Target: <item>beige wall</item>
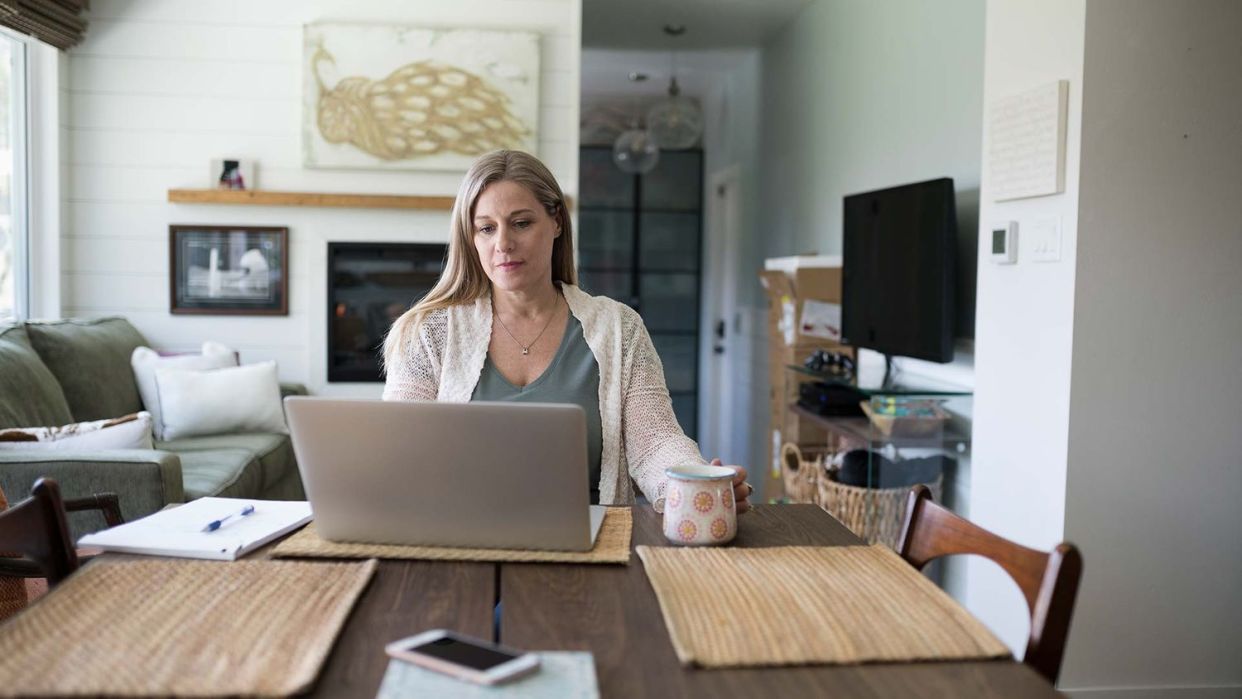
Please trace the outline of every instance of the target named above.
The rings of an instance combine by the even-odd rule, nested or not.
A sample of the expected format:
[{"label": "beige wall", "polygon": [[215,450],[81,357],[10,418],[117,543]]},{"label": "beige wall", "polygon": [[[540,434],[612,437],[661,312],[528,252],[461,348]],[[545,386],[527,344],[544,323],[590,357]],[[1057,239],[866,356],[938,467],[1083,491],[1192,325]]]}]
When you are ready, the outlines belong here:
[{"label": "beige wall", "polygon": [[1062,685],[1085,696],[1242,696],[1242,356],[1242,38],[1242,4],[1231,0],[1132,2],[1124,0],[1093,0],[1087,4],[1081,180],[1065,534],[1084,550],[1085,572]]}]

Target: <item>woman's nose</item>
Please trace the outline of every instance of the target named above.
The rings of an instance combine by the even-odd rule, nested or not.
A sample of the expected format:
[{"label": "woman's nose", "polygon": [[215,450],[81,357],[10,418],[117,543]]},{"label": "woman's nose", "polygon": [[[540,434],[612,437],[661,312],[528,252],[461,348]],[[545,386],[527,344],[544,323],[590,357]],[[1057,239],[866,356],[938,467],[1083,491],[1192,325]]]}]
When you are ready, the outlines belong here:
[{"label": "woman's nose", "polygon": [[502,251],[510,251],[513,247],[513,237],[507,226],[502,226],[498,228],[495,245],[497,250]]}]

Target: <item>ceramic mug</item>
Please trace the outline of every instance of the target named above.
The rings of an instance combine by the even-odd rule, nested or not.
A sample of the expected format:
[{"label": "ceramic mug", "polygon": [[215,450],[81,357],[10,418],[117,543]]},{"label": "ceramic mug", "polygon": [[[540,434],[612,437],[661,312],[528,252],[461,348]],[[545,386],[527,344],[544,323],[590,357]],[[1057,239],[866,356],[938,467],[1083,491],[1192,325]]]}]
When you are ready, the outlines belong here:
[{"label": "ceramic mug", "polygon": [[665,493],[663,527],[666,538],[674,544],[699,546],[726,544],[736,536],[737,518],[732,483],[735,473],[732,468],[699,464],[688,464],[667,468],[665,472],[668,480]]}]

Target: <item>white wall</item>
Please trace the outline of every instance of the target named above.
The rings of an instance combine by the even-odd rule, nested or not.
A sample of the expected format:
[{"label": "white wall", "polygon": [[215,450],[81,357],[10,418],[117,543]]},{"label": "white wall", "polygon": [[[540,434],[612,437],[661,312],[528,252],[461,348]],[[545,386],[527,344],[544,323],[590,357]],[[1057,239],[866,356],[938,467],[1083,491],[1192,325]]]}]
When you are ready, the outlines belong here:
[{"label": "white wall", "polygon": [[816,0],[764,47],[762,76],[764,116],[762,146],[765,178],[762,193],[766,227],[763,252],[768,256],[803,253],[840,254],[843,195],[942,176],[954,177],[965,231],[972,234],[979,176],[983,52],[983,0],[928,3],[915,0],[875,3],[840,0]]},{"label": "white wall", "polygon": [[[300,165],[302,24],[322,20],[372,22],[428,26],[534,30],[541,34],[540,138],[538,152],[569,194],[576,193],[581,9],[580,0],[470,0],[458,2],[379,0],[360,4],[338,0],[203,3],[192,0],[96,0],[92,5],[87,39],[69,53],[69,178],[67,234],[63,251],[65,316],[126,315],[158,348],[193,349],[209,338],[239,347],[244,362],[277,359],[282,379],[306,382],[315,393],[379,394],[379,384],[326,384],[326,242],[331,241],[447,241],[448,212],[174,205],[165,202],[168,188],[206,186],[210,159],[233,155],[256,159],[260,189],[413,194],[454,194],[462,172],[416,173],[308,170]],[[173,223],[285,225],[290,228],[290,312],[288,317],[172,317],[168,311],[168,225]]]},{"label": "white wall", "polygon": [[1079,228],[1073,323],[1073,375],[1070,401],[1065,536],[1084,549],[1085,571],[1061,685],[1079,696],[1242,696],[1242,453],[1238,398],[1242,395],[1242,75],[1242,4],[1228,0],[1207,0],[1194,3],[1093,0],[1087,4]]},{"label": "white wall", "polygon": [[[837,255],[841,253],[842,199],[847,194],[946,176],[955,180],[959,220],[960,335],[973,333],[973,287],[980,165],[984,31],[983,0],[958,0],[954,2],[816,0],[764,46],[762,57],[762,121],[759,220],[752,249],[754,267],[744,277],[758,293],[757,274],[762,258],[810,252]],[[906,369],[970,387],[973,381],[969,344],[951,367],[908,361]],[[755,422],[768,424],[765,328],[760,323],[752,374],[757,378]],[[966,513],[972,458],[960,458],[950,502]],[[944,583],[953,595],[962,595],[964,582],[950,569]],[[768,445],[761,444],[756,459],[769,460]],[[954,406],[969,418],[968,402]]]},{"label": "white wall", "polygon": [[[1037,3],[1016,3],[1000,0],[987,3],[983,108],[995,100],[1063,78],[1069,81],[1065,193],[1057,195],[998,203],[991,201],[992,182],[985,166],[981,182],[980,230],[1002,219],[1019,221],[1019,249],[1017,265],[993,265],[984,246],[979,248],[975,350],[975,406],[970,514],[975,523],[1033,548],[1050,549],[1063,538],[1075,271],[1081,130],[1085,0],[1049,0]],[[1029,614],[1015,584],[995,565],[980,559],[969,559],[966,606],[1019,652],[1024,648],[1029,628]],[[1062,229],[1062,260],[1056,263],[1031,262],[1030,237],[1021,235],[1035,221],[1048,217],[1059,218]],[[985,118],[983,154],[990,138]]]}]

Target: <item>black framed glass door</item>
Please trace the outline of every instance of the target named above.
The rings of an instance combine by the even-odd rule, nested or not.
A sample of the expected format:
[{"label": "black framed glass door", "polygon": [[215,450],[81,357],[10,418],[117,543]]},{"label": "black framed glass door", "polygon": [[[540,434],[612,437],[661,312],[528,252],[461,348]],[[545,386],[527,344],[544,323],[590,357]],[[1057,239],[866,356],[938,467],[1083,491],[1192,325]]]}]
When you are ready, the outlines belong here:
[{"label": "black framed glass door", "polygon": [[640,313],[663,363],[674,410],[686,435],[697,439],[698,360],[701,269],[703,156],[701,150],[662,151],[656,169],[645,175],[631,175],[620,171],[613,162],[611,147],[581,147],[580,152],[578,239],[580,285],[589,293],[611,297],[630,305]]}]

